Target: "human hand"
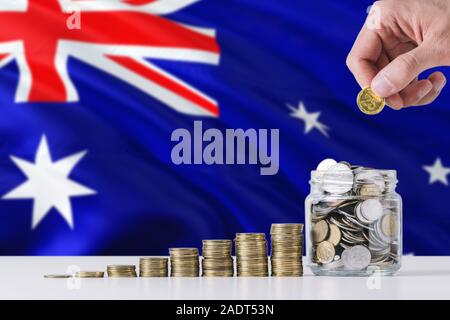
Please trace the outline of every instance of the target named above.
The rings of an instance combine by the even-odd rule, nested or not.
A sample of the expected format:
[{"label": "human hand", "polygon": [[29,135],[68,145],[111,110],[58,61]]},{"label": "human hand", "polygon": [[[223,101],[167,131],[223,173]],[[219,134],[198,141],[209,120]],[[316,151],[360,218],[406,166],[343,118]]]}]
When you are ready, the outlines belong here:
[{"label": "human hand", "polygon": [[[352,49],[347,58],[347,64],[361,87],[370,86],[376,94],[387,99],[387,104],[395,109],[400,109],[405,107],[426,105],[434,101],[439,95],[446,83],[446,78],[442,72],[435,72],[426,79],[419,80],[418,75],[428,69],[439,66],[450,66],[450,0],[382,0],[374,3],[368,18],[356,40]],[[373,13],[377,14],[378,25],[373,23]]]}]

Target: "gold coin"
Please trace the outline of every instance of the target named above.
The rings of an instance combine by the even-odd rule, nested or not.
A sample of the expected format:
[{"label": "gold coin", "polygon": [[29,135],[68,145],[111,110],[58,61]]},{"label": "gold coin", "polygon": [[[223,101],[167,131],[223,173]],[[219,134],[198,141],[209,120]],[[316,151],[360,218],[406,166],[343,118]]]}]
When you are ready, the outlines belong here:
[{"label": "gold coin", "polygon": [[332,262],[334,258],[335,254],[335,249],[332,243],[327,241],[323,241],[317,246],[316,251],[316,255],[317,259],[320,263],[324,263],[324,264]]},{"label": "gold coin", "polygon": [[397,218],[394,214],[390,213],[391,214],[385,214],[381,219],[381,229],[384,234],[388,237],[393,238],[396,236],[397,230]]},{"label": "gold coin", "polygon": [[330,224],[329,227],[329,235],[327,239],[327,241],[332,243],[335,247],[336,246],[340,243],[341,237],[341,233],[340,228],[333,224]]},{"label": "gold coin", "polygon": [[313,230],[313,239],[315,243],[318,243],[324,241],[327,237],[329,232],[329,228],[328,224],[325,220],[321,220],[314,225]]},{"label": "gold coin", "polygon": [[377,95],[372,91],[371,87],[364,87],[358,95],[357,100],[357,104],[360,110],[364,113],[368,115],[374,115],[380,113],[383,109],[385,105],[385,99]]},{"label": "gold coin", "polygon": [[362,185],[357,191],[358,195],[362,196],[371,197],[373,196],[374,197],[380,196],[382,193],[380,189],[380,187],[375,184],[364,184],[366,185]]}]

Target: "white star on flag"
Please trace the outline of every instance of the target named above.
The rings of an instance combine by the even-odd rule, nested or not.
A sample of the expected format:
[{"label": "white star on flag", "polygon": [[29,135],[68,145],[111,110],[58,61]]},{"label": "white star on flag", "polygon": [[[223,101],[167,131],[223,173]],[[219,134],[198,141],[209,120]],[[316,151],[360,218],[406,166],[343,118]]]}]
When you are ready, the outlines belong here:
[{"label": "white star on flag", "polygon": [[448,184],[447,175],[450,174],[450,167],[444,167],[442,163],[440,158],[437,158],[435,162],[432,166],[426,166],[422,167],[430,174],[430,177],[429,184],[432,184],[436,182],[440,182],[445,185],[448,186]]},{"label": "white star on flag", "polygon": [[320,112],[314,112],[308,113],[304,104],[301,100],[297,108],[296,108],[288,104],[288,107],[293,111],[291,114],[292,117],[305,121],[305,128],[304,133],[307,134],[314,129],[316,129],[324,135],[328,137],[329,135],[327,131],[330,129],[329,127],[319,121]]},{"label": "white star on flag", "polygon": [[32,226],[33,230],[49,212],[54,207],[66,221],[71,228],[73,228],[73,218],[70,197],[91,195],[97,192],[69,179],[69,175],[81,159],[86,155],[87,151],[83,151],[54,162],[53,163],[45,134],[42,138],[37,151],[34,163],[12,156],[11,158],[18,168],[24,173],[28,180],[2,197],[5,199],[34,199]]}]

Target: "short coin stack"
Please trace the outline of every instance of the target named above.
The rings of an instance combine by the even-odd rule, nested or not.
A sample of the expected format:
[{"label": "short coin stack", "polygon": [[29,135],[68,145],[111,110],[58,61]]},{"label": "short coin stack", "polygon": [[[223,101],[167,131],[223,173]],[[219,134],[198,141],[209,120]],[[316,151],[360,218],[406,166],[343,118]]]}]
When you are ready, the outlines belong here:
[{"label": "short coin stack", "polygon": [[108,277],[137,277],[135,266],[136,265],[108,265],[107,267],[107,271]]},{"label": "short coin stack", "polygon": [[271,232],[271,256],[272,276],[302,276],[303,274],[302,258],[303,250],[303,239],[302,234],[303,228],[303,224],[272,224],[270,234]]},{"label": "short coin stack", "polygon": [[264,233],[237,233],[235,241],[236,247],[237,269],[237,275],[247,277],[256,277],[258,276],[263,277],[268,276],[268,262],[267,243]]},{"label": "short coin stack", "polygon": [[170,255],[171,267],[171,277],[199,277],[199,256],[197,248],[169,248]]},{"label": "short coin stack", "polygon": [[202,266],[202,270],[203,276],[210,277],[232,277],[234,273],[233,265],[232,250],[232,240],[203,240],[203,247],[202,251],[203,255]]},{"label": "short coin stack", "polygon": [[79,271],[75,273],[75,277],[84,278],[103,278],[104,276],[104,272],[100,271]]},{"label": "short coin stack", "polygon": [[168,258],[160,257],[143,257],[145,258],[140,258],[140,262],[139,275],[141,277],[168,277]]}]

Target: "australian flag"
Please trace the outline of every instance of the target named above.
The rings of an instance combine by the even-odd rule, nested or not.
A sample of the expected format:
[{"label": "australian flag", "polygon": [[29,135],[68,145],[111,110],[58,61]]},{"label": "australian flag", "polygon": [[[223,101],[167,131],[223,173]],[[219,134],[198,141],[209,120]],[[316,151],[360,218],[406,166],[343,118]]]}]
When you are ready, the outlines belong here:
[{"label": "australian flag", "polygon": [[[246,0],[0,0],[0,255],[166,255],[168,247],[187,246],[200,247],[202,239],[233,239],[236,232],[268,232],[272,222],[304,222],[304,200],[309,192],[309,176],[320,160],[328,157],[376,168],[398,170],[398,190],[404,201],[404,252],[419,255],[450,255],[450,225],[446,200],[450,195],[448,181],[450,173],[450,92],[445,92],[432,106],[394,111],[387,108],[379,115],[370,118],[358,110],[355,99],[360,88],[346,67],[345,59],[373,1],[297,0],[270,1]],[[194,121],[201,121],[204,127],[220,129],[279,129],[279,170],[274,175],[261,175],[259,166],[252,164],[206,164],[180,165],[173,162],[171,134],[179,127],[194,132]]]}]

